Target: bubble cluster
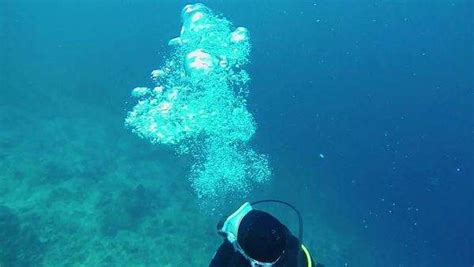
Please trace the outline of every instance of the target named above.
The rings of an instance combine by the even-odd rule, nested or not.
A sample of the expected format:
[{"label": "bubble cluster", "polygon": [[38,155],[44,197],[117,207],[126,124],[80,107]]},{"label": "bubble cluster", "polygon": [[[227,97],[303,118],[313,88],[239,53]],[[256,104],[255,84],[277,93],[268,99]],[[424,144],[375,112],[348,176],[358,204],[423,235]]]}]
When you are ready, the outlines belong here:
[{"label": "bubble cluster", "polygon": [[254,151],[248,143],[255,132],[256,126],[253,116],[247,109],[246,102],[250,77],[243,68],[249,61],[250,46],[248,29],[241,27],[233,28],[232,24],[223,17],[214,13],[202,3],[184,6],[181,16],[183,25],[179,37],[170,40],[169,44],[173,49],[161,68],[151,72],[151,77],[155,84],[154,88],[138,87],[132,90],[132,95],[139,100],[124,122],[133,132],[155,144],[170,145],[180,154],[191,154],[195,160],[189,178],[198,196],[204,198],[212,198],[238,193],[245,195],[255,183],[267,182],[271,174],[267,157]]}]

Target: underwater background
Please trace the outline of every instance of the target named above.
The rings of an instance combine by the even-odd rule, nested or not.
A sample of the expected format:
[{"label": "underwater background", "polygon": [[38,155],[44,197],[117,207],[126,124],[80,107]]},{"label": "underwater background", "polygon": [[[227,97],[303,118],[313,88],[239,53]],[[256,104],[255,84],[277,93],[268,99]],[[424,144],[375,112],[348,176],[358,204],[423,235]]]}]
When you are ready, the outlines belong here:
[{"label": "underwater background", "polygon": [[[124,118],[135,103],[129,94],[134,87],[149,83],[149,72],[161,65],[170,51],[167,42],[178,35],[181,27],[180,13],[187,1],[104,1],[0,0],[0,266],[207,266],[221,241],[214,228],[223,215],[233,211],[244,201],[271,198],[288,201],[299,208],[304,218],[304,240],[315,259],[329,266],[472,266],[474,262],[474,83],[473,2],[468,0],[406,1],[345,0],[337,1],[201,1],[211,9],[222,14],[236,26],[245,26],[250,32],[252,50],[248,71],[251,78],[247,107],[255,118],[257,129],[251,143],[257,150],[268,155],[273,174],[271,181],[255,186],[247,198],[222,199],[218,209],[203,208],[187,178],[191,167],[191,159],[177,155],[167,146],[153,145],[137,136],[124,126]],[[281,206],[259,207],[271,211],[297,232],[294,214]]]}]

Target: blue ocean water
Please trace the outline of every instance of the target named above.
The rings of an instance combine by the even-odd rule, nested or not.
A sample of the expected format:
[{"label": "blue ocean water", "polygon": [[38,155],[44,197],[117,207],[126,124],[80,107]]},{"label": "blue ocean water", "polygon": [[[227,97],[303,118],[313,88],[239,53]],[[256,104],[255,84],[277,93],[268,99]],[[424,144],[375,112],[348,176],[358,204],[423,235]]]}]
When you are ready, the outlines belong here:
[{"label": "blue ocean water", "polygon": [[[474,170],[474,78],[473,1],[226,1],[210,0],[202,2],[234,23],[249,28],[252,47],[251,62],[248,67],[251,79],[248,106],[257,123],[257,131],[252,143],[259,151],[268,154],[273,172],[272,181],[256,187],[247,199],[276,198],[291,202],[301,210],[305,221],[305,240],[315,257],[328,266],[470,266],[474,264]],[[177,157],[165,147],[154,146],[137,137],[124,127],[124,118],[133,105],[129,92],[136,86],[149,83],[149,72],[160,66],[170,51],[168,40],[178,35],[181,26],[180,12],[187,1],[21,1],[0,1],[0,226],[0,266],[63,266],[79,265],[104,266],[205,266],[220,242],[214,230],[220,216],[200,211],[199,202],[185,177],[190,165],[188,159]],[[276,208],[275,213],[292,226],[293,214]],[[236,208],[237,198],[224,213]]]}]

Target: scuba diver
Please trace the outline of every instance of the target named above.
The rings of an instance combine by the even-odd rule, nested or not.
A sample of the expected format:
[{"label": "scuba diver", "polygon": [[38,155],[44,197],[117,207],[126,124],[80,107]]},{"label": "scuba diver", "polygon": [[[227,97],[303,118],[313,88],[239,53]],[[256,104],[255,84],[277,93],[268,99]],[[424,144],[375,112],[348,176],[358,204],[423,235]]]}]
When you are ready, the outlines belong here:
[{"label": "scuba diver", "polygon": [[[324,265],[316,263],[310,254],[308,250],[302,243],[303,227],[302,218],[298,210],[290,204],[279,200],[263,200],[251,203],[247,202],[225,219],[218,223],[217,228],[218,232],[224,239],[210,263],[209,267],[324,267]],[[293,235],[286,226],[273,216],[266,212],[254,209],[252,206],[263,202],[272,202],[286,205],[291,208],[297,213],[299,221],[299,234],[298,238]]]}]

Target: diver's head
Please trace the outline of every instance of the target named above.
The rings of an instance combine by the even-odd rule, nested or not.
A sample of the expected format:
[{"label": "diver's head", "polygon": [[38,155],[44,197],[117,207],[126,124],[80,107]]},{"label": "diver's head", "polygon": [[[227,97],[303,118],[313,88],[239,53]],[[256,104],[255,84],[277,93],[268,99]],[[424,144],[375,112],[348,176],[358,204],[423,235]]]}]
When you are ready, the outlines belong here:
[{"label": "diver's head", "polygon": [[241,247],[246,253],[248,256],[261,262],[275,262],[283,255],[286,244],[286,227],[271,215],[263,211],[253,210],[246,215],[241,221],[238,233],[237,241]]},{"label": "diver's head", "polygon": [[219,232],[225,236],[229,242],[233,244],[234,248],[242,254],[247,259],[251,262],[262,265],[275,263],[284,255],[287,239],[288,229],[277,219],[268,213],[253,209],[249,203],[245,203],[235,212],[231,215],[222,223],[218,224]]}]

